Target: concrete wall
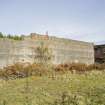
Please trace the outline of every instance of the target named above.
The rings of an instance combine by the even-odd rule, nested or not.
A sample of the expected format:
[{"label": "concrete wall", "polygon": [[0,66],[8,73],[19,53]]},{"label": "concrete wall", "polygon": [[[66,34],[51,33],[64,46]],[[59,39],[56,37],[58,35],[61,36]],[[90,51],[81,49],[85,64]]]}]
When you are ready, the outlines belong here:
[{"label": "concrete wall", "polygon": [[30,37],[26,38],[23,38],[25,39],[21,41],[17,41],[8,39],[0,39],[0,67],[4,67],[5,66],[10,65],[17,62],[30,62],[30,63],[34,62],[33,55],[32,47],[33,48],[40,46],[40,43],[43,42],[45,46],[49,48],[52,52],[53,57],[52,59],[52,63],[56,64],[65,63],[69,63],[73,62],[80,63],[93,64],[94,62],[94,48],[92,43],[83,42],[79,41],[65,39],[61,38],[49,37],[49,39],[48,40],[38,39],[32,39]]}]

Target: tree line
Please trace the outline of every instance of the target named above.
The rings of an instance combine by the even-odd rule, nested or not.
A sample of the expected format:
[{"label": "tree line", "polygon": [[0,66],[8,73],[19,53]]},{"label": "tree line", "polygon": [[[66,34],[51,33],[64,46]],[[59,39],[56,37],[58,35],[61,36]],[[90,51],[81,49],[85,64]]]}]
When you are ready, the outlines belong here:
[{"label": "tree line", "polygon": [[10,35],[12,34],[4,35],[1,31],[0,33],[0,38],[6,38],[16,40],[22,40],[24,38],[22,36],[14,35]]}]

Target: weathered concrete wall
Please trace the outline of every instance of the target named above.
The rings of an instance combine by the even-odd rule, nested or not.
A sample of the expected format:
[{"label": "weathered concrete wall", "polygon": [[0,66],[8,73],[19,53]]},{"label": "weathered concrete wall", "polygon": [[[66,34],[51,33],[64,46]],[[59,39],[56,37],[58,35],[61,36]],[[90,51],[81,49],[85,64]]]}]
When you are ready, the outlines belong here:
[{"label": "weathered concrete wall", "polygon": [[92,64],[94,63],[94,48],[92,43],[83,42],[79,41],[71,40],[61,39],[57,39],[53,42],[55,43],[51,43],[54,45],[52,45],[54,50],[52,50],[56,53],[54,54],[55,56],[55,62],[58,63],[68,63],[75,62],[79,63],[77,62],[81,63]]},{"label": "weathered concrete wall", "polygon": [[61,38],[49,37],[50,38],[46,40],[40,39],[42,40],[32,39],[28,37],[21,41],[16,41],[8,39],[0,39],[0,66],[3,67],[7,65],[9,65],[18,62],[30,62],[32,63],[34,61],[33,56],[32,48],[34,47],[40,46],[40,43],[43,42],[45,46],[52,50],[52,56],[53,54],[52,63],[56,64],[65,63],[69,63],[73,62],[80,63],[93,64],[94,62],[94,48],[92,43],[83,42],[79,41],[65,39]]}]

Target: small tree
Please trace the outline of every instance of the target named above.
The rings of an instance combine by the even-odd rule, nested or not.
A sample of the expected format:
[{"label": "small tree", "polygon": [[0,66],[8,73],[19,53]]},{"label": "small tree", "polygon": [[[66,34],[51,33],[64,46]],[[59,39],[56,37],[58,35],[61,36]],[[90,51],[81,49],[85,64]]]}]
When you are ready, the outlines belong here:
[{"label": "small tree", "polygon": [[10,33],[9,35],[8,33],[7,38],[12,39],[13,39],[13,37]]},{"label": "small tree", "polygon": [[34,49],[34,55],[33,53],[34,57],[34,62],[38,61],[36,62],[42,64],[48,64],[46,63],[50,62],[52,56],[51,55],[51,50],[49,50],[49,48],[43,45],[45,44],[42,42],[41,42],[40,46],[39,46],[35,48]]},{"label": "small tree", "polygon": [[1,31],[0,33],[0,38],[3,38],[4,37]]}]

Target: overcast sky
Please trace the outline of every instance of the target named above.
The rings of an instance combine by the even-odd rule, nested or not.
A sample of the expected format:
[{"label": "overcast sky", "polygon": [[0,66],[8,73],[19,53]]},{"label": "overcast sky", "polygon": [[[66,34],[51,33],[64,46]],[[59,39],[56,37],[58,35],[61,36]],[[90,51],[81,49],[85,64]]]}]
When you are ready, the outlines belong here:
[{"label": "overcast sky", "polygon": [[0,0],[0,31],[6,34],[28,34],[32,32],[40,33],[41,34],[45,34],[46,31],[48,31],[49,35],[53,35],[59,37],[63,37],[67,38],[80,40],[84,41],[97,42],[105,40],[105,0]]}]

